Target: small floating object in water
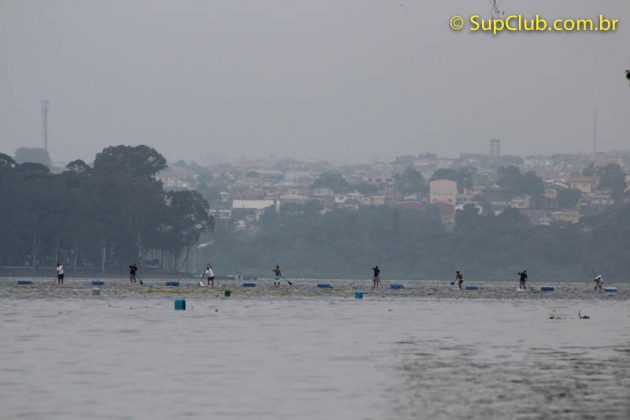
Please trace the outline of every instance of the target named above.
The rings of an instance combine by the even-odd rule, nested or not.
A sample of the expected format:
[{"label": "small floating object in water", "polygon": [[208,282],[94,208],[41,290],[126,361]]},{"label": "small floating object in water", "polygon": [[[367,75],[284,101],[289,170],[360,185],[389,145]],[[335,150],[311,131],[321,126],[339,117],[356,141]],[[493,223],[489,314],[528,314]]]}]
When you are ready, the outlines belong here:
[{"label": "small floating object in water", "polygon": [[331,284],[329,283],[318,283],[317,286],[318,288],[331,289],[333,288]]},{"label": "small floating object in water", "polygon": [[100,289],[96,288],[93,288],[92,291],[92,295],[98,296],[99,294],[100,296]]},{"label": "small floating object in water", "polygon": [[465,288],[465,290],[480,290],[480,286],[478,285],[467,285],[463,288]]},{"label": "small floating object in water", "polygon": [[104,281],[100,280],[92,280],[91,284],[95,286],[103,286],[105,284]]},{"label": "small floating object in water", "polygon": [[224,297],[230,297],[231,295],[231,290],[225,290],[224,293]]},{"label": "small floating object in water", "polygon": [[175,299],[174,304],[174,309],[177,310],[185,310],[186,308],[186,302],[184,298],[178,297],[180,298]]},{"label": "small floating object in water", "polygon": [[550,292],[555,291],[555,287],[553,286],[543,286],[539,289],[543,292]]},{"label": "small floating object in water", "polygon": [[363,299],[363,292],[360,290],[355,290],[354,295],[355,299]]},{"label": "small floating object in water", "polygon": [[33,281],[29,279],[24,279],[20,280],[17,280],[17,284],[20,285],[32,285],[33,283]]},{"label": "small floating object in water", "polygon": [[404,289],[404,285],[403,284],[399,284],[393,283],[391,284],[390,285],[390,289],[393,289],[397,290]]},{"label": "small floating object in water", "polygon": [[604,292],[616,292],[618,291],[617,287],[605,287],[603,288]]},{"label": "small floating object in water", "polygon": [[590,319],[590,316],[586,315],[581,315],[581,311],[578,312],[578,317],[581,319]]},{"label": "small floating object in water", "polygon": [[178,287],[180,286],[180,282],[178,281],[167,281],[166,284],[166,286],[174,287]]},{"label": "small floating object in water", "polygon": [[242,285],[242,287],[256,287],[256,283],[250,282],[243,282]]}]

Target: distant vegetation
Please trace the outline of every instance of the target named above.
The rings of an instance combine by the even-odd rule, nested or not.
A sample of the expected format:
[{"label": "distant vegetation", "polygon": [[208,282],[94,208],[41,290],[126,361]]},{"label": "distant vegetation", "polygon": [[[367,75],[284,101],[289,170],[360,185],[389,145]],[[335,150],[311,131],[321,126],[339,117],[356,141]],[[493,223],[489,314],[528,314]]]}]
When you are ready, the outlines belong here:
[{"label": "distant vegetation", "polygon": [[190,247],[198,242],[199,236],[212,227],[212,220],[208,215],[208,203],[195,191],[166,192],[154,175],[166,167],[166,159],[156,151],[146,146],[117,146],[107,148],[95,156],[93,167],[78,159],[69,163],[63,172],[54,175],[45,164],[29,162],[19,163],[6,154],[0,155],[0,266],[50,266],[61,260],[68,268],[82,268],[90,270],[124,270],[130,263],[143,261],[164,269],[174,269]]},{"label": "distant vegetation", "polygon": [[607,278],[628,279],[630,272],[630,205],[611,207],[599,215],[584,219],[580,224],[554,224],[547,226],[534,226],[517,209],[508,209],[498,215],[479,215],[475,206],[469,205],[457,213],[455,230],[449,231],[444,228],[435,209],[417,210],[386,207],[363,207],[356,211],[336,208],[322,215],[319,203],[311,201],[305,205],[286,205],[277,212],[269,209],[261,218],[258,234],[252,235],[235,231],[230,223],[218,223],[213,243],[207,250],[207,255],[221,272],[240,271],[253,274],[268,273],[275,264],[280,264],[287,276],[370,276],[370,267],[379,264],[383,278],[451,278],[457,270],[463,270],[466,278],[489,279],[516,279],[517,272],[527,268],[531,280],[550,281],[561,279],[591,281],[592,270],[603,273]]},{"label": "distant vegetation", "polygon": [[[454,229],[446,229],[438,209],[428,204],[414,208],[398,208],[396,204],[324,209],[321,202],[313,200],[303,204],[283,204],[280,209],[270,208],[246,231],[240,230],[233,220],[224,220],[215,225],[206,200],[220,200],[222,181],[204,170],[197,180],[199,191],[166,191],[156,175],[166,167],[165,157],[147,146],[118,146],[107,148],[97,154],[91,166],[80,160],[71,161],[62,171],[52,172],[48,166],[30,161],[43,156],[22,150],[23,164],[6,155],[0,155],[0,266],[51,266],[60,260],[70,269],[121,271],[133,262],[163,270],[196,270],[210,260],[219,274],[238,272],[255,275],[268,274],[279,263],[287,276],[370,276],[370,267],[379,264],[383,278],[451,278],[456,270],[462,270],[467,279],[515,279],[518,271],[527,269],[531,280],[568,279],[590,281],[593,269],[609,278],[628,279],[630,271],[630,206],[624,197],[625,175],[617,164],[586,168],[584,175],[598,175],[600,184],[619,198],[618,203],[592,216],[585,216],[576,224],[554,223],[547,226],[534,225],[518,210],[510,208],[496,215],[491,210],[480,214],[477,206],[470,204],[456,212]],[[542,179],[532,172],[521,173],[518,168],[509,165],[498,170],[497,189],[491,192],[507,198],[524,195],[542,203],[544,190]],[[412,167],[393,176],[392,188],[399,196],[428,194],[427,180]],[[324,172],[314,182],[312,189],[330,189],[336,192],[359,191],[376,192],[374,185],[364,183],[350,184],[338,172]],[[471,166],[457,169],[438,169],[430,179],[453,179],[462,188],[471,188],[477,171]],[[575,207],[580,197],[579,191],[566,187],[557,194],[561,208]],[[189,264],[186,257],[194,249],[196,259]]]}]

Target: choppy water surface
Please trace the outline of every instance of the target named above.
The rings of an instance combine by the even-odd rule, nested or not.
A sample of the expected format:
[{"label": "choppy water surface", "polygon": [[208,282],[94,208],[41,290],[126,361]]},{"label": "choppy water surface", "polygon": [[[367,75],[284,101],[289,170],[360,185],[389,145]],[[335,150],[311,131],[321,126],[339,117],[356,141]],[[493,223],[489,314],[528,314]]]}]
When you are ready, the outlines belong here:
[{"label": "choppy water surface", "polygon": [[[630,418],[630,297],[622,284],[616,294],[594,293],[589,283],[560,283],[554,292],[516,292],[514,284],[480,283],[480,291],[461,291],[439,282],[405,282],[405,290],[383,290],[372,294],[368,282],[333,282],[333,290],[317,289],[312,281],[276,288],[260,280],[254,289],[242,289],[239,283],[220,283],[215,290],[202,289],[193,281],[182,282],[182,288],[166,288],[163,281],[148,281],[144,287],[130,287],[123,281],[107,280],[95,297],[89,280],[68,280],[62,288],[34,278],[33,286],[17,286],[14,279],[1,279],[0,284],[0,418],[68,419],[81,418],[128,419],[217,418],[287,419],[518,418]],[[187,299],[187,311],[172,310],[177,291]],[[366,293],[363,300],[354,300],[352,290],[361,286]],[[223,287],[233,290],[231,298],[223,298]],[[577,319],[578,309],[592,319]],[[548,319],[553,309],[562,319]]]}]

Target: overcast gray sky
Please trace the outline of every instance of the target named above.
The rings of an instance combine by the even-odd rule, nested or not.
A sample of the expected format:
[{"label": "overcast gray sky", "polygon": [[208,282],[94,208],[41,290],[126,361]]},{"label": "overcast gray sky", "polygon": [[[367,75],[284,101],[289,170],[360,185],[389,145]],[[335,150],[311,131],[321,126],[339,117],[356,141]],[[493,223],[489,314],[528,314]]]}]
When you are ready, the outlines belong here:
[{"label": "overcast gray sky", "polygon": [[447,25],[451,15],[490,14],[490,0],[196,0],[106,0],[0,0],[0,151],[12,154],[18,146],[41,146],[41,100],[51,100],[49,119],[51,155],[56,162],[79,158],[92,160],[95,153],[110,144],[149,144],[170,159],[194,159],[200,156],[241,157],[293,156],[355,162],[430,151],[453,156],[461,152],[487,152],[488,138],[502,138],[504,153],[524,154],[591,150],[593,108],[598,107],[600,149],[630,149],[630,90],[623,73],[630,65],[630,0],[502,0],[506,12],[539,13],[547,17],[597,17],[600,12],[622,21],[617,33],[491,35],[452,32]]}]

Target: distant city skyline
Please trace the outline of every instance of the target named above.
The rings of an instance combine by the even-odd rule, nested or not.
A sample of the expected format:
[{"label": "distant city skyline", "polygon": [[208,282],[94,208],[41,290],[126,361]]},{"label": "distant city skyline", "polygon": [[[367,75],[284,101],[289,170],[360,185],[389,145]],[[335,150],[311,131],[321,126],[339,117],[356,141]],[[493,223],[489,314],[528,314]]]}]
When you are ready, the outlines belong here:
[{"label": "distant city skyline", "polygon": [[344,1],[323,0],[318,2],[269,0],[262,2],[217,1],[205,2],[154,0],[150,8],[138,1],[76,2],[71,1],[31,2],[3,0],[0,9],[0,152],[13,154],[18,147],[42,147],[42,101],[48,100],[48,136],[52,161],[89,160],[107,145],[146,144],[160,151],[171,162],[211,156],[222,159],[284,157],[354,163],[390,160],[400,155],[432,152],[452,158],[463,152],[488,153],[489,139],[501,139],[502,154],[527,155],[560,152],[591,152],[593,141],[593,111],[597,109],[597,148],[602,151],[630,149],[630,91],[623,74],[630,65],[630,25],[630,1],[598,2],[587,0],[530,1],[506,0],[500,3],[503,10],[554,17],[579,16],[597,17],[601,13],[622,21],[618,32],[605,34],[501,34],[494,38],[486,34],[456,33],[448,29],[448,18],[454,14],[493,13],[490,0],[453,0],[448,2]]}]

